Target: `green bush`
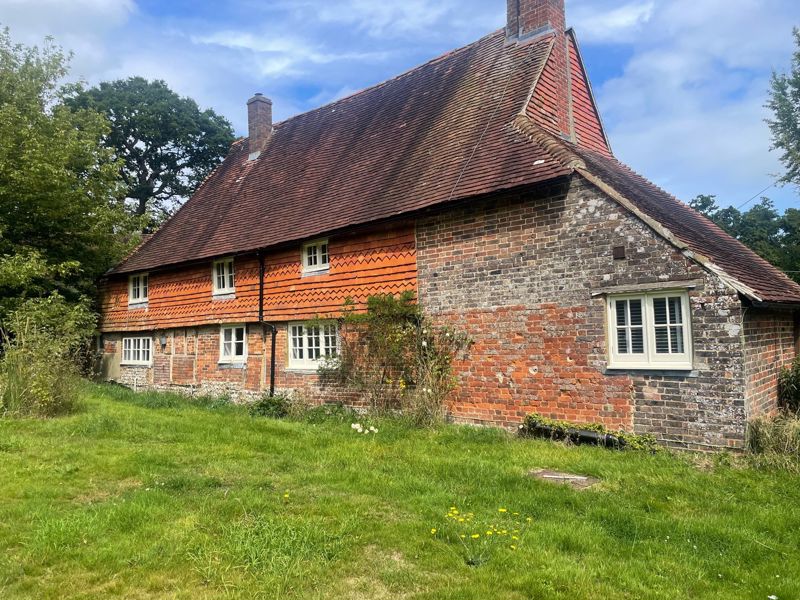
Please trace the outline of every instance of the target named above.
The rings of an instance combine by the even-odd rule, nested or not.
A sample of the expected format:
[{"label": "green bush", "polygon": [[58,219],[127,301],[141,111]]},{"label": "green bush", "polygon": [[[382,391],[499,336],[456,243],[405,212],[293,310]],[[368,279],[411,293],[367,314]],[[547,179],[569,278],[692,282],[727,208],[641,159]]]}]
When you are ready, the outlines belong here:
[{"label": "green bush", "polygon": [[285,418],[289,415],[291,403],[288,396],[281,394],[277,394],[273,396],[266,395],[261,398],[250,407],[250,412],[252,416],[279,419]]},{"label": "green bush", "polygon": [[800,358],[797,358],[789,367],[785,367],[781,370],[778,381],[778,392],[781,405],[784,410],[793,414],[800,414]]},{"label": "green bush", "polygon": [[800,471],[800,417],[784,414],[754,418],[748,423],[747,438],[747,448],[751,456],[751,462],[758,467],[774,467],[787,469],[793,471]]},{"label": "green bush", "polygon": [[41,335],[31,337],[19,336],[12,341],[6,340],[3,345],[3,356],[0,362],[0,416],[33,416],[50,417],[68,413],[74,410],[80,382],[77,369],[73,361],[62,353],[59,344]]},{"label": "green bush", "polygon": [[22,303],[3,324],[2,337],[0,344],[0,416],[36,416],[49,417],[71,412],[75,408],[79,385],[80,365],[84,363],[88,343],[95,324],[95,318],[85,302],[69,303],[56,293],[47,298],[29,300]]}]

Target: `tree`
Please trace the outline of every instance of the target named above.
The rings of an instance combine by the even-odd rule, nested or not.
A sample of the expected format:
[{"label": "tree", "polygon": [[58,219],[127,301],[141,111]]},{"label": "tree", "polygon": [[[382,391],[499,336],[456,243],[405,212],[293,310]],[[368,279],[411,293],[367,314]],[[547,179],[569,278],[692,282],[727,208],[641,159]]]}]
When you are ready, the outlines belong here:
[{"label": "tree", "polygon": [[41,49],[13,44],[8,29],[0,31],[0,322],[27,298],[47,297],[57,291],[71,302],[93,293],[96,279],[128,251],[137,228],[124,209],[124,188],[119,179],[119,165],[101,141],[109,132],[108,123],[102,115],[88,109],[72,110],[66,106],[66,100],[79,90],[78,86],[59,83],[68,72],[68,58],[49,38]]},{"label": "tree", "polygon": [[78,94],[70,103],[74,108],[90,108],[105,114],[111,124],[111,130],[104,138],[104,142],[122,162],[120,175],[128,187],[129,209],[134,215],[146,217],[145,229],[153,229],[172,213],[184,198],[189,197],[203,180],[226,155],[234,139],[232,127],[227,120],[210,109],[201,111],[194,100],[177,95],[162,81],[148,81],[140,76],[104,83]]},{"label": "tree", "polygon": [[767,120],[772,134],[773,149],[781,152],[781,161],[785,169],[785,173],[781,178],[781,182],[794,184],[800,187],[800,29],[795,28],[793,32],[796,46],[789,73],[781,74],[773,73],[772,77],[770,98],[766,106],[773,112],[773,118]]},{"label": "tree", "polygon": [[744,212],[734,207],[719,208],[714,195],[699,195],[689,203],[691,207],[705,215],[732,236],[746,245],[766,260],[787,272],[789,276],[800,282],[800,216],[800,210],[788,209],[784,215],[780,215],[769,198],[762,198],[760,202]]}]

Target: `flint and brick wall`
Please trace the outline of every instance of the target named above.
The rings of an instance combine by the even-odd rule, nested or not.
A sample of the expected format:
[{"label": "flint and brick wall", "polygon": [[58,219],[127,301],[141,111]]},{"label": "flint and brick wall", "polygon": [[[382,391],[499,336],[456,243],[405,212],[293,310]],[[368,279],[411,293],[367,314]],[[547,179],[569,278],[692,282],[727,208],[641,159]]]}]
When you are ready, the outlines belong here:
[{"label": "flint and brick wall", "polygon": [[795,358],[797,334],[793,312],[756,308],[748,308],[744,315],[744,334],[747,410],[749,418],[773,414],[778,408],[778,391],[776,383],[781,368],[790,364]]},{"label": "flint and brick wall", "polygon": [[[420,303],[437,319],[465,328],[475,342],[466,359],[455,365],[461,383],[452,406],[453,417],[463,422],[515,425],[531,412],[579,422],[601,422],[611,427],[654,434],[665,443],[684,448],[742,447],[745,427],[745,379],[741,341],[742,313],[737,295],[592,186],[578,178],[559,185],[477,201],[418,220],[417,247]],[[674,282],[677,288],[693,286],[689,291],[694,343],[694,368],[692,372],[607,371],[606,299],[592,295],[617,286],[660,284]],[[612,248],[624,246],[627,259],[614,261]]]},{"label": "flint and brick wall", "polygon": [[[248,357],[246,362],[239,364],[219,363],[220,328],[216,326],[205,326],[193,328],[180,328],[148,334],[152,339],[152,366],[120,365],[116,381],[135,389],[148,388],[183,392],[193,395],[207,395],[226,396],[237,402],[253,401],[267,393],[270,387],[271,335],[269,328],[265,332],[259,324],[249,324],[247,333]],[[276,351],[275,388],[277,392],[289,392],[300,395],[309,402],[338,401],[354,405],[359,404],[357,397],[333,384],[322,382],[315,372],[288,368],[287,323],[276,324]],[[117,355],[117,362],[121,362],[122,345],[121,340],[125,334],[111,333],[104,335],[104,352],[108,355]],[[166,345],[162,348],[160,340],[162,334],[166,336]]]}]

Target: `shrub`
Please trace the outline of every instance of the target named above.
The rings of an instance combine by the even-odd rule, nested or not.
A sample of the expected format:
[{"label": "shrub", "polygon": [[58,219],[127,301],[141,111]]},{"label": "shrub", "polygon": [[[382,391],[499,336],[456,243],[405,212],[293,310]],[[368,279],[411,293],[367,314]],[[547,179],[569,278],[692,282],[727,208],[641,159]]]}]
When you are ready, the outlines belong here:
[{"label": "shrub", "polygon": [[781,406],[784,410],[793,414],[800,414],[800,356],[789,366],[781,369],[778,381],[778,393]]},{"label": "shrub", "polygon": [[3,324],[2,341],[0,348],[0,414],[16,416],[54,416],[70,412],[75,408],[79,384],[80,364],[84,363],[88,341],[96,321],[86,302],[71,304],[56,293],[47,298],[26,300]]},{"label": "shrub", "polygon": [[279,419],[285,418],[289,415],[291,403],[288,396],[282,394],[278,394],[273,396],[264,395],[250,407],[250,412],[252,416]]},{"label": "shrub", "polygon": [[0,415],[11,416],[35,416],[50,417],[71,412],[75,408],[80,380],[74,362],[62,353],[60,344],[41,335],[28,337],[24,335],[19,335],[12,341],[6,339],[3,344],[3,356],[0,362]]},{"label": "shrub", "polygon": [[399,296],[379,295],[368,298],[366,313],[357,313],[347,304],[341,326],[341,346],[339,355],[322,367],[323,381],[336,382],[360,393],[374,413],[401,410],[417,425],[426,426],[443,420],[446,400],[456,383],[452,368],[453,359],[470,345],[468,338],[452,328],[433,325],[415,303],[413,293],[408,292]]},{"label": "shrub", "polygon": [[774,467],[787,469],[793,471],[800,471],[800,417],[784,414],[779,415],[754,418],[748,424],[746,445],[754,465],[758,467]]}]

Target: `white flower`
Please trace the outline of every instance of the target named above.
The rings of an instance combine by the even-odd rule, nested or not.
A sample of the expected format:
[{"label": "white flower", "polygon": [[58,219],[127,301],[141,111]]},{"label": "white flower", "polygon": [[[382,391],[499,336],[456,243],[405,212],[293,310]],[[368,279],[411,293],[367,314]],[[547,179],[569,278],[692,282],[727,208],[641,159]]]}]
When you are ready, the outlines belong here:
[{"label": "white flower", "polygon": [[360,429],[361,427],[362,426],[358,423],[353,423],[352,425],[351,423],[351,428],[355,430],[356,429]]},{"label": "white flower", "polygon": [[422,343],[422,347],[427,347],[427,341],[423,340]]},{"label": "white flower", "polygon": [[369,429],[371,432],[376,433],[377,433],[378,430],[373,426],[370,426]]},{"label": "white flower", "polygon": [[778,600],[778,596],[774,595],[770,595],[769,597],[768,595],[768,600]]}]

